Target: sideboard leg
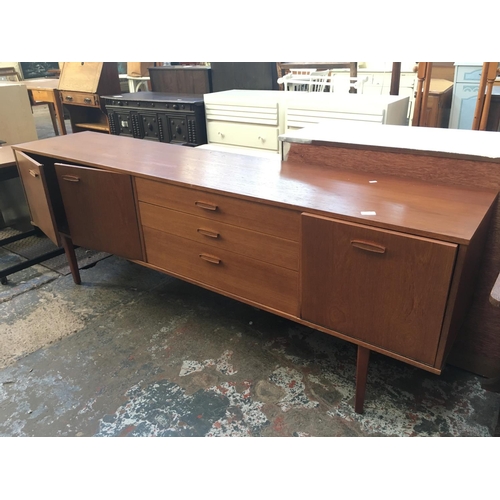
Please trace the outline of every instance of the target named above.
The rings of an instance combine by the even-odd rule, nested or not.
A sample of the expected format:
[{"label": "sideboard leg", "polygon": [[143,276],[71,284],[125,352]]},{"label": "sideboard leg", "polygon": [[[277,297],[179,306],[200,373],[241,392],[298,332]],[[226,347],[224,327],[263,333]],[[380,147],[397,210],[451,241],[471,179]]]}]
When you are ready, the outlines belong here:
[{"label": "sideboard leg", "polygon": [[75,284],[81,284],[81,279],[79,271],[78,266],[77,260],[73,244],[71,238],[61,234],[61,238],[63,246],[69,265],[72,276]]},{"label": "sideboard leg", "polygon": [[356,413],[363,413],[363,408],[365,396],[368,368],[369,362],[370,350],[362,346],[358,346],[356,376],[355,410]]}]

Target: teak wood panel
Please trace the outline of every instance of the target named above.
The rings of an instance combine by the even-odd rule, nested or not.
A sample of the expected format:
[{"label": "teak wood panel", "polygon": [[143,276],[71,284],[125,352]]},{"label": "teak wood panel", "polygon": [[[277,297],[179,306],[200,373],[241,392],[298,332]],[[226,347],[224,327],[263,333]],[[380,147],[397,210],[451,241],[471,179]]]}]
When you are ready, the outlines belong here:
[{"label": "teak wood panel", "polygon": [[55,163],[55,168],[64,205],[71,238],[74,244],[90,249],[106,252],[130,259],[137,260],[143,260],[141,242],[131,176],[83,167],[65,165]]},{"label": "teak wood panel", "polygon": [[283,239],[227,224],[214,220],[200,217],[146,203],[139,202],[140,217],[142,225],[179,236],[208,245],[241,254],[251,258],[293,270],[298,271],[299,249],[298,242]]},{"label": "teak wood panel", "polygon": [[325,218],[303,214],[302,219],[302,318],[352,337],[429,365],[434,366],[456,254],[457,245]]},{"label": "teak wood panel", "polygon": [[261,203],[238,199],[213,193],[173,185],[141,178],[135,178],[138,199],[145,202],[226,223],[293,241],[299,241],[300,213],[295,211],[266,205]]},{"label": "teak wood panel", "polygon": [[45,173],[43,165],[21,152],[15,151],[14,153],[16,157],[19,172],[23,185],[31,216],[31,220],[32,224],[40,228],[54,244],[60,246],[60,239],[57,227],[56,219],[50,199]]},{"label": "teak wood panel", "polygon": [[147,262],[169,273],[205,284],[240,297],[295,316],[298,314],[298,286],[299,281],[298,272],[276,266],[221,249],[219,249],[150,228],[144,226],[143,231],[147,258]]},{"label": "teak wood panel", "polygon": [[[396,175],[408,180],[427,181],[439,188],[447,189],[455,187],[475,188],[499,191],[500,181],[500,169],[497,163],[475,159],[450,158],[433,153],[414,153],[394,150],[390,151],[374,150],[368,146],[348,147],[339,145],[305,144],[292,144],[288,157],[291,162],[306,168],[312,165],[334,168],[339,166],[357,173],[362,172],[370,174]],[[500,343],[498,333],[500,329],[500,315],[489,303],[489,295],[500,269],[500,204],[495,201],[486,241],[477,272],[470,284],[474,287],[472,302],[449,355],[447,361],[454,365],[485,377],[497,376],[500,360]]]}]

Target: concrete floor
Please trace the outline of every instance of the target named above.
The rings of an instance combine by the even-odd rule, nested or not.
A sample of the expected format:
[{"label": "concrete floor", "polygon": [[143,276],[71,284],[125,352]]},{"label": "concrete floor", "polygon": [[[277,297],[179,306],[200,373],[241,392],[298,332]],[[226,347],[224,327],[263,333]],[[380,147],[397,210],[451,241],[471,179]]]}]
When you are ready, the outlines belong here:
[{"label": "concrete floor", "polygon": [[[39,265],[11,276],[0,292],[0,343],[24,334],[33,339],[43,331],[50,330],[52,343],[10,359],[0,371],[0,436],[418,436],[494,436],[500,408],[500,394],[483,391],[479,377],[448,365],[439,377],[377,354],[371,356],[364,415],[357,415],[353,409],[356,346],[110,255],[81,272],[82,286],[74,285],[70,275],[62,275]],[[44,105],[34,109],[40,138],[54,135]],[[2,249],[0,266],[13,256]]]}]

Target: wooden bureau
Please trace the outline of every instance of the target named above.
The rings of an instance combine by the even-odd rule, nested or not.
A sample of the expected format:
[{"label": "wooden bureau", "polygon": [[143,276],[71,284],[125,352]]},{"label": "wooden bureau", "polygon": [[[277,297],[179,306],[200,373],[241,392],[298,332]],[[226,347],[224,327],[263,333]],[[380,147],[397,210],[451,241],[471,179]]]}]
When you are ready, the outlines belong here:
[{"label": "wooden bureau", "polygon": [[439,375],[470,302],[475,274],[484,243],[497,191],[452,187],[397,177],[349,171],[331,167],[191,148],[88,132],[14,145],[17,162],[25,187],[33,221],[54,241],[65,246],[76,284],[81,280],[73,258],[72,243],[93,249],[107,251],[356,344],[358,348],[355,410],[362,412],[370,351],[376,351]]}]

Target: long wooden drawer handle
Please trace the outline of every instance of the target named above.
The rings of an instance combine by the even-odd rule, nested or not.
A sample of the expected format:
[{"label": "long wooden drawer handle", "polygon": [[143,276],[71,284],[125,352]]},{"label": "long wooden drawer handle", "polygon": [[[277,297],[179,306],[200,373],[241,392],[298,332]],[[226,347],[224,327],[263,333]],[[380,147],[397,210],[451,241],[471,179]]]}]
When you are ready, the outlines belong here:
[{"label": "long wooden drawer handle", "polygon": [[76,176],[70,175],[62,175],[62,179],[66,181],[73,182],[79,182],[80,180],[80,178]]},{"label": "long wooden drawer handle", "polygon": [[384,246],[360,240],[351,240],[351,245],[357,248],[368,251],[376,253],[381,253],[381,254],[385,253],[386,249]]},{"label": "long wooden drawer handle", "polygon": [[214,204],[207,202],[199,201],[195,201],[195,205],[200,208],[213,211],[217,210],[218,206]]},{"label": "long wooden drawer handle", "polygon": [[213,231],[200,228],[199,229],[198,227],[197,232],[205,236],[213,238],[218,238],[220,234],[214,231]]},{"label": "long wooden drawer handle", "polygon": [[39,177],[39,173],[31,169],[30,168],[29,173],[30,175],[36,178],[37,177]]},{"label": "long wooden drawer handle", "polygon": [[221,263],[221,259],[211,255],[202,253],[203,254],[199,254],[199,257],[204,260],[208,262],[213,264],[217,264],[217,265]]}]

